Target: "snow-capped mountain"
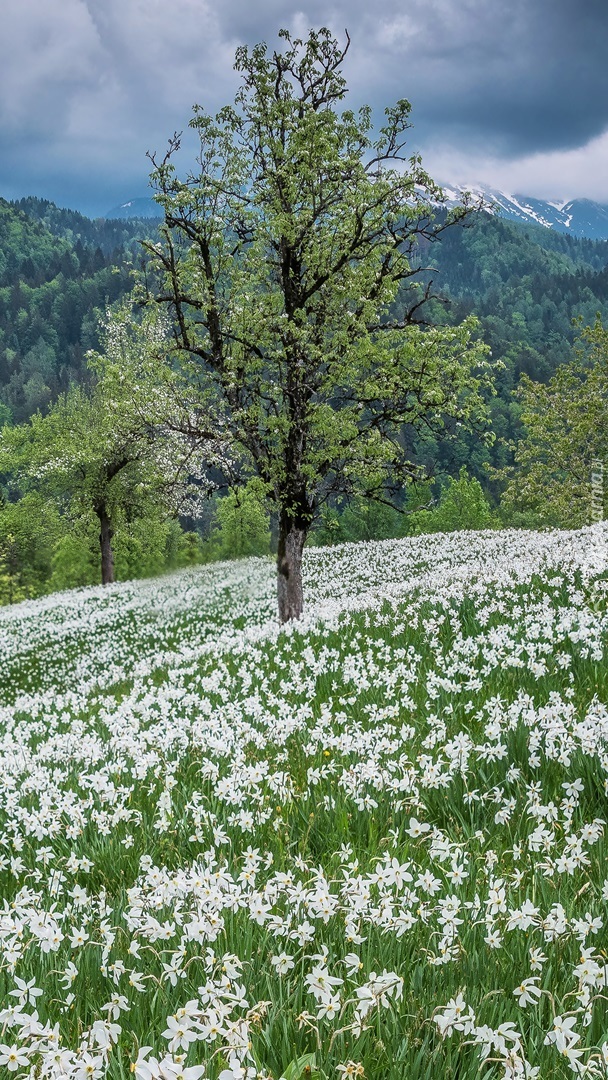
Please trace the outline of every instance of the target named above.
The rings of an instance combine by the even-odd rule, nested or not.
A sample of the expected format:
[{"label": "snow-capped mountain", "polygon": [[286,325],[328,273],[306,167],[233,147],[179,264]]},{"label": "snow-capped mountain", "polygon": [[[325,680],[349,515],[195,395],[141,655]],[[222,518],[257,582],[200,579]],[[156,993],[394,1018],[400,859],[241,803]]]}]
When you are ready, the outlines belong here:
[{"label": "snow-capped mountain", "polygon": [[154,200],[148,197],[138,197],[130,200],[118,206],[113,208],[103,215],[105,219],[152,218],[162,218],[163,214],[162,210]]},{"label": "snow-capped mountain", "polygon": [[[554,202],[517,194],[511,194],[476,184],[455,186],[444,183],[443,188],[448,198],[448,205],[454,205],[460,202],[463,191],[468,190],[475,196],[483,199],[485,208],[491,213],[510,220],[540,225],[567,234],[599,240],[608,240],[608,206],[588,199],[580,199]],[[161,208],[149,197],[139,197],[126,202],[105,213],[105,218],[162,218]]]},{"label": "snow-capped mountain", "polygon": [[608,240],[608,206],[588,199],[578,199],[554,202],[517,194],[510,194],[488,187],[473,184],[456,186],[444,185],[444,190],[448,198],[448,204],[453,205],[460,201],[463,192],[467,190],[477,197],[483,198],[485,207],[489,212],[510,220],[539,225],[576,236],[600,240]]}]

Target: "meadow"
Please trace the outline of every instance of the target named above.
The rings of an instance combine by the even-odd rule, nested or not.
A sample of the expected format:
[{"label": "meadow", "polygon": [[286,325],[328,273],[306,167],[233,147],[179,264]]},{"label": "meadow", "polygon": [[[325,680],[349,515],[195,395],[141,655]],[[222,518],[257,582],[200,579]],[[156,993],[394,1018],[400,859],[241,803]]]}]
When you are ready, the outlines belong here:
[{"label": "meadow", "polygon": [[608,527],[599,525],[578,531],[461,533],[309,550],[305,553],[305,618],[280,630],[276,623],[274,566],[263,558],[210,565],[152,580],[72,591],[0,610],[0,1075],[65,1080],[280,1080],[361,1078],[395,1080],[608,1076],[608,869],[605,840],[608,811]]}]

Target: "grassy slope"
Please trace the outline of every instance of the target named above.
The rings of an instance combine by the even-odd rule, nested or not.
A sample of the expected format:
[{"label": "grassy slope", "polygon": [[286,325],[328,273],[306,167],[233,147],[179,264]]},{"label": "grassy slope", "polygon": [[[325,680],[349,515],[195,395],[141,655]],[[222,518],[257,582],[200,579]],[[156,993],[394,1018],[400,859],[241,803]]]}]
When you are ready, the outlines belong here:
[{"label": "grassy slope", "polygon": [[[154,582],[90,589],[0,611],[3,862],[0,894],[10,902],[0,919],[0,997],[34,977],[42,1022],[58,1023],[65,1063],[125,1078],[140,1045],[152,1046],[167,1075],[188,1043],[171,1042],[167,1016],[193,1034],[185,1068],[205,1062],[206,1076],[236,1076],[238,1059],[261,1076],[477,1077],[484,1044],[489,1075],[571,1076],[578,1049],[600,1068],[600,1043],[607,1033],[602,947],[607,893],[603,822],[606,816],[608,678],[603,657],[608,614],[592,579],[608,566],[606,533],[452,535],[307,552],[309,615],[301,626],[280,632],[274,627],[272,566],[262,560],[206,567]],[[32,1061],[52,1054],[46,1035],[6,1016],[4,1043],[24,1046]],[[436,1018],[461,991],[469,1021],[443,1039]],[[573,1014],[565,1055],[552,1044],[555,1017]],[[535,1002],[521,1008],[513,990],[530,978]],[[343,981],[310,992],[310,973]]]}]

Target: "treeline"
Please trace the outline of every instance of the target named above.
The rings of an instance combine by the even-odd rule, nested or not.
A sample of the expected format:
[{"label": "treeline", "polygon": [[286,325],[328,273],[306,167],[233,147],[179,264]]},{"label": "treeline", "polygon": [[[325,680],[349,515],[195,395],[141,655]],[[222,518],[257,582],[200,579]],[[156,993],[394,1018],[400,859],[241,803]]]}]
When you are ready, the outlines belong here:
[{"label": "treeline", "polygon": [[8,204],[14,209],[26,215],[28,219],[41,223],[53,235],[66,241],[74,248],[79,242],[82,246],[94,249],[99,248],[107,257],[121,252],[140,253],[138,240],[143,235],[148,235],[155,225],[146,219],[91,219],[76,211],[58,207],[48,200],[32,197],[26,197]]}]

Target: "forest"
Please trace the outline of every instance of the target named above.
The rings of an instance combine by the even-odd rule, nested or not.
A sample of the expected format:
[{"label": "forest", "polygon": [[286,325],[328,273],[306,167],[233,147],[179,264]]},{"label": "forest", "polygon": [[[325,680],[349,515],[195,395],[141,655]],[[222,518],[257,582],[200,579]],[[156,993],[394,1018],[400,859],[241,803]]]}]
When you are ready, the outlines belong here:
[{"label": "forest", "polygon": [[[155,219],[92,220],[41,199],[29,198],[10,203],[0,199],[0,404],[5,420],[19,423],[50,404],[71,383],[85,380],[84,355],[99,344],[99,320],[106,307],[124,297],[133,287],[133,270],[142,260],[141,240],[154,233]],[[468,313],[479,317],[481,335],[505,366],[498,382],[495,423],[502,412],[502,436],[512,438],[515,432],[511,394],[523,372],[535,380],[546,381],[559,365],[568,361],[577,332],[575,319],[589,326],[598,314],[608,315],[608,243],[568,236],[544,228],[511,223],[482,212],[462,227],[446,230],[439,241],[421,252],[421,263],[431,262],[434,290],[446,303],[437,303],[434,317],[459,323]]]},{"label": "forest", "polygon": [[[393,506],[359,497],[327,500],[308,542],[322,544],[354,539],[376,539],[421,531],[506,524],[540,524],[548,508],[522,508],[502,498],[509,468],[513,468],[514,448],[522,436],[522,403],[516,392],[522,377],[546,386],[561,366],[571,363],[582,328],[608,316],[608,243],[556,234],[549,229],[518,224],[478,211],[431,242],[422,239],[415,257],[426,270],[420,280],[433,283],[425,315],[435,324],[457,325],[472,314],[478,321],[475,335],[488,345],[496,362],[495,394],[487,397],[494,440],[490,443],[474,431],[451,432],[451,437],[403,431],[413,457],[425,469],[427,480],[409,488]],[[158,222],[148,219],[94,220],[34,197],[10,203],[0,199],[0,422],[13,428],[49,411],[72,387],[90,388],[93,377],[86,354],[100,348],[103,314],[129,296],[144,260],[143,241],[155,238]],[[98,575],[96,525],[66,500],[43,496],[31,485],[16,484],[9,468],[0,476],[0,600],[5,602],[57,588],[96,581]],[[221,490],[208,500],[196,520],[148,506],[146,522],[125,519],[116,533],[116,572],[119,577],[145,575],[188,562],[270,552],[277,541],[275,521],[253,486],[238,493]],[[403,314],[403,302],[398,295],[391,311],[396,318]]]}]

